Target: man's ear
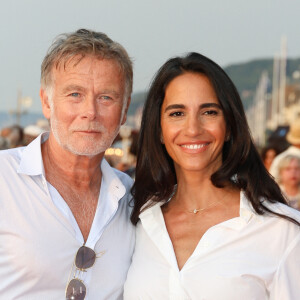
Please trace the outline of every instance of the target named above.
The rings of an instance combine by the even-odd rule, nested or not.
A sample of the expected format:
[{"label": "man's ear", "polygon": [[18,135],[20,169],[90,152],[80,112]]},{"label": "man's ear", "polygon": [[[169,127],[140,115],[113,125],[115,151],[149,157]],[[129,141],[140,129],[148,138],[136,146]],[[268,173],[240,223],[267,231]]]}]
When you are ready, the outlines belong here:
[{"label": "man's ear", "polygon": [[46,90],[42,88],[40,88],[40,96],[42,107],[43,115],[44,115],[46,119],[50,119],[51,108],[50,107],[49,98]]},{"label": "man's ear", "polygon": [[126,106],[124,111],[122,120],[121,125],[124,125],[127,119],[127,114],[129,106],[131,101],[131,97],[129,97],[127,101]]}]

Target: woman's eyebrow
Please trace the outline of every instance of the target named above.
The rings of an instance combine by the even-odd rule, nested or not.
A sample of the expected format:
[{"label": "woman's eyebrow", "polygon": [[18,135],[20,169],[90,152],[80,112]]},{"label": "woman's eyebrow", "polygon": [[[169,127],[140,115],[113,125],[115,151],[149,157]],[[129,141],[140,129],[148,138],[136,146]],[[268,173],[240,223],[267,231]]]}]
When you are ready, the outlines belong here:
[{"label": "woman's eyebrow", "polygon": [[165,112],[169,111],[167,110],[178,109],[184,109],[185,107],[185,105],[181,104],[172,104],[168,106],[167,106],[164,111]]},{"label": "woman's eyebrow", "polygon": [[212,103],[205,103],[201,105],[200,106],[201,110],[203,108],[207,108],[212,107],[221,109],[221,108],[220,104],[214,102]]},{"label": "woman's eyebrow", "polygon": [[[221,106],[217,103],[213,102],[211,103],[204,103],[200,105],[200,109],[213,107],[216,108],[221,109]],[[184,109],[185,107],[185,105],[181,104],[172,104],[168,106],[167,106],[164,111],[165,112],[166,112],[173,109]]]}]

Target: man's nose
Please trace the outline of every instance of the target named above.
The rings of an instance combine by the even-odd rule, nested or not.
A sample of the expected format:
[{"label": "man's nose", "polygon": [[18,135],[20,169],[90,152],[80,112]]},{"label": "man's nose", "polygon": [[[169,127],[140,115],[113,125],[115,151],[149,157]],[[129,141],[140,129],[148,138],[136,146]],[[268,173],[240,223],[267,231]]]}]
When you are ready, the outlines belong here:
[{"label": "man's nose", "polygon": [[83,118],[87,118],[91,120],[95,119],[97,115],[97,104],[95,98],[90,96],[85,99],[83,107]]}]

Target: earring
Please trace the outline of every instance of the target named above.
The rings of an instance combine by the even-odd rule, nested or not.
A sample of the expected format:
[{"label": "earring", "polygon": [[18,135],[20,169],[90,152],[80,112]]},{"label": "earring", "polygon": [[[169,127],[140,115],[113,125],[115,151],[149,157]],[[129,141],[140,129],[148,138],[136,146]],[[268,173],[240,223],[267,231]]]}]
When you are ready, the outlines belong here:
[{"label": "earring", "polygon": [[164,144],[164,140],[162,134],[160,136],[160,140],[162,144]]}]

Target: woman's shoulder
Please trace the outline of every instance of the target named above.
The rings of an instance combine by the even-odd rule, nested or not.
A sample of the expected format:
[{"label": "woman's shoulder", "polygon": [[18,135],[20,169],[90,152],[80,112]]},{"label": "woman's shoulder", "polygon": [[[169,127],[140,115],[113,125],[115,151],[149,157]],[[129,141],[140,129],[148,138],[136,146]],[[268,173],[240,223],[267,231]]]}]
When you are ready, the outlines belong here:
[{"label": "woman's shoulder", "polygon": [[[259,224],[263,226],[267,226],[271,231],[275,233],[284,235],[288,233],[291,238],[296,235],[300,235],[300,226],[295,223],[297,222],[300,224],[300,211],[297,210],[291,207],[286,204],[278,202],[272,202],[265,199],[261,199],[262,206],[266,208],[263,214],[258,214],[254,209],[251,204],[247,199],[244,193],[241,194],[244,196],[244,203],[247,202],[248,209],[250,209],[255,216],[255,220],[257,220]],[[284,218],[284,216],[291,218],[292,220],[288,220],[287,218]],[[292,222],[294,219],[296,222]],[[279,216],[282,215],[283,217]]]},{"label": "woman's shoulder", "polygon": [[[280,202],[267,200],[268,199],[261,198],[261,202],[262,206],[275,213],[290,217],[300,223],[300,211],[297,210],[293,208],[286,204]],[[265,211],[265,213],[261,215],[258,215],[255,211],[244,191],[241,191],[241,205],[245,206],[257,215],[268,220],[270,218],[277,218],[285,220],[285,219],[278,217],[272,213]]]},{"label": "woman's shoulder", "polygon": [[291,220],[289,220],[283,217],[278,216],[267,212],[263,215],[258,217],[263,220],[267,227],[271,229],[272,234],[273,234],[282,240],[286,244],[293,244],[296,240],[300,241],[300,225],[296,224],[293,220],[297,221],[300,224],[300,212],[297,210],[285,204],[277,202],[275,203],[264,201],[263,204],[266,208],[275,213],[291,218]]},{"label": "woman's shoulder", "polygon": [[268,201],[264,201],[263,203],[267,208],[276,213],[282,214],[283,215],[288,216],[294,219],[300,223],[300,211],[285,204],[278,202],[272,203]]}]

